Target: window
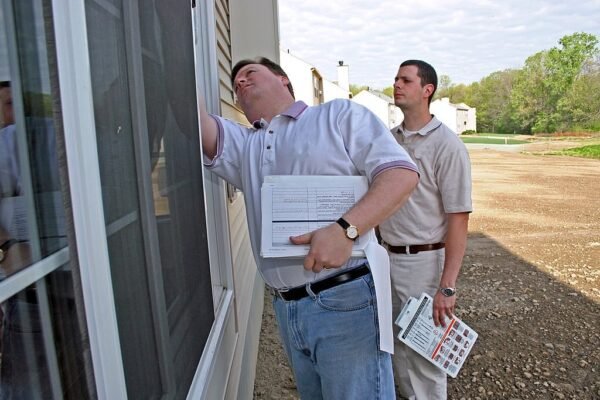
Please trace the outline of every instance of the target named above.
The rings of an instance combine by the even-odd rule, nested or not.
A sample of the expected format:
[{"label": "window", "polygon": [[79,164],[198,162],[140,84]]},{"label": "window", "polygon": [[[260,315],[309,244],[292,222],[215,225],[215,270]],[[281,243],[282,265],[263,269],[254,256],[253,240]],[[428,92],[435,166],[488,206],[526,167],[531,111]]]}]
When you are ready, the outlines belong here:
[{"label": "window", "polygon": [[69,193],[65,170],[61,166],[64,155],[61,106],[56,69],[52,15],[50,1],[36,0],[4,1],[0,10],[0,108],[0,245],[3,251],[0,263],[0,305],[1,326],[0,398],[55,398],[76,399],[93,397],[94,388],[90,386],[91,367],[87,342],[83,341],[86,328],[80,290],[76,279],[79,266],[69,253],[68,243],[73,241],[73,232],[68,219],[69,211],[65,206]]},{"label": "window", "polygon": [[195,89],[190,1],[186,0],[170,1],[120,1],[86,0],[86,13],[98,151],[110,263],[127,390],[130,398],[159,398],[164,395],[175,398],[185,398],[200,358],[214,318],[202,183],[202,162],[200,151]]}]

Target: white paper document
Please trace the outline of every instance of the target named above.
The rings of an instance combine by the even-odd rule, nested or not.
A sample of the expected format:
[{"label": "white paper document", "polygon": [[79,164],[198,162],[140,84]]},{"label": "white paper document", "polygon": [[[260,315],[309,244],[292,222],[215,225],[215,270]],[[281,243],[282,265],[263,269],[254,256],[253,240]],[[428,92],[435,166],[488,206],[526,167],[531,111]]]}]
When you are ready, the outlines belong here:
[{"label": "white paper document", "polygon": [[446,318],[446,327],[436,327],[433,322],[432,309],[433,299],[424,292],[418,300],[411,296],[396,320],[396,324],[401,328],[397,338],[452,377],[456,377],[478,336],[476,332],[461,320],[455,316],[450,320]]},{"label": "white paper document", "polygon": [[[368,189],[368,182],[365,177],[357,176],[266,176],[261,191],[262,207],[261,257],[304,257],[310,249],[310,245],[295,245],[290,242],[289,237],[305,234],[333,223],[362,198]],[[386,250],[377,243],[374,230],[365,233],[361,232],[353,247],[352,257],[367,257],[375,286],[380,334],[380,349],[393,355],[393,340],[390,271],[389,257]]]},{"label": "white paper document", "polygon": [[[357,202],[368,191],[368,181],[364,176],[266,176],[261,190],[262,204],[262,223],[261,256],[266,258],[273,257],[304,257],[309,251],[310,245],[295,245],[290,242],[289,237],[308,233],[333,223]],[[364,249],[368,242],[376,238],[372,230],[366,233],[362,233],[353,245],[353,256],[364,256]]]}]

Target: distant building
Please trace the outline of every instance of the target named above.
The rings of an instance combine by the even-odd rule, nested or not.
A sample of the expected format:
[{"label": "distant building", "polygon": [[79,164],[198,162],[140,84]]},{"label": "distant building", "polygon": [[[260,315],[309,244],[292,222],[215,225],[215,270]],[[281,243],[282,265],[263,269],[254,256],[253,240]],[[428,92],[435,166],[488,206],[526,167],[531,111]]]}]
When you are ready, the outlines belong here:
[{"label": "distant building", "polygon": [[444,98],[433,101],[430,106],[430,111],[441,121],[458,134],[468,130],[476,131],[476,108],[473,108],[463,103],[455,104],[449,102],[449,98]]},{"label": "distant building", "polygon": [[300,100],[309,105],[317,105],[338,98],[344,98],[348,99],[350,97],[348,76],[348,66],[341,61],[338,67],[338,83],[329,81],[323,77],[316,67],[286,51],[280,50],[280,64],[288,76],[293,86],[296,100]]},{"label": "distant building", "polygon": [[370,90],[364,90],[360,92],[353,97],[353,101],[366,107],[374,113],[390,128],[392,128],[402,123],[403,119],[403,113],[394,103],[392,98],[379,91],[368,89]]}]

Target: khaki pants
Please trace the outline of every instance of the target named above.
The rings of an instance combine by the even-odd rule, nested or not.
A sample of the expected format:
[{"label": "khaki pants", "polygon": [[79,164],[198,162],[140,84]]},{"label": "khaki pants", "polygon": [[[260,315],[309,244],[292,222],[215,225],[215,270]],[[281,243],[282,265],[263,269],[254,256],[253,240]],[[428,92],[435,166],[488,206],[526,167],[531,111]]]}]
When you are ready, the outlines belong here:
[{"label": "khaki pants", "polygon": [[[438,289],[444,262],[444,249],[422,252],[410,255],[389,253],[390,258],[393,316],[395,320],[409,297],[419,298],[424,291],[433,297]],[[394,351],[393,362],[395,379],[403,396],[411,400],[445,400],[447,396],[446,374],[420,355],[406,346],[397,339],[398,328],[394,323]]]}]

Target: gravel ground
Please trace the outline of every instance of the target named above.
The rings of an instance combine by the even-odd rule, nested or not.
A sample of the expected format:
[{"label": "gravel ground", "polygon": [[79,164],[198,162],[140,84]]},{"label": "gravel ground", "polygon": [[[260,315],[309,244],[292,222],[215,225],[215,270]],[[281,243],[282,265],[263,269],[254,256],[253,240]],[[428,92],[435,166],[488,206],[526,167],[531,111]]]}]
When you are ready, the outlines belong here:
[{"label": "gravel ground", "polygon": [[[458,286],[458,316],[479,332],[479,338],[457,379],[449,378],[449,399],[600,399],[600,161],[559,156],[545,156],[472,149],[471,154],[473,169],[475,211],[471,218],[468,248]],[[255,385],[255,399],[299,399],[292,376],[280,344],[270,301],[266,297]]]}]

